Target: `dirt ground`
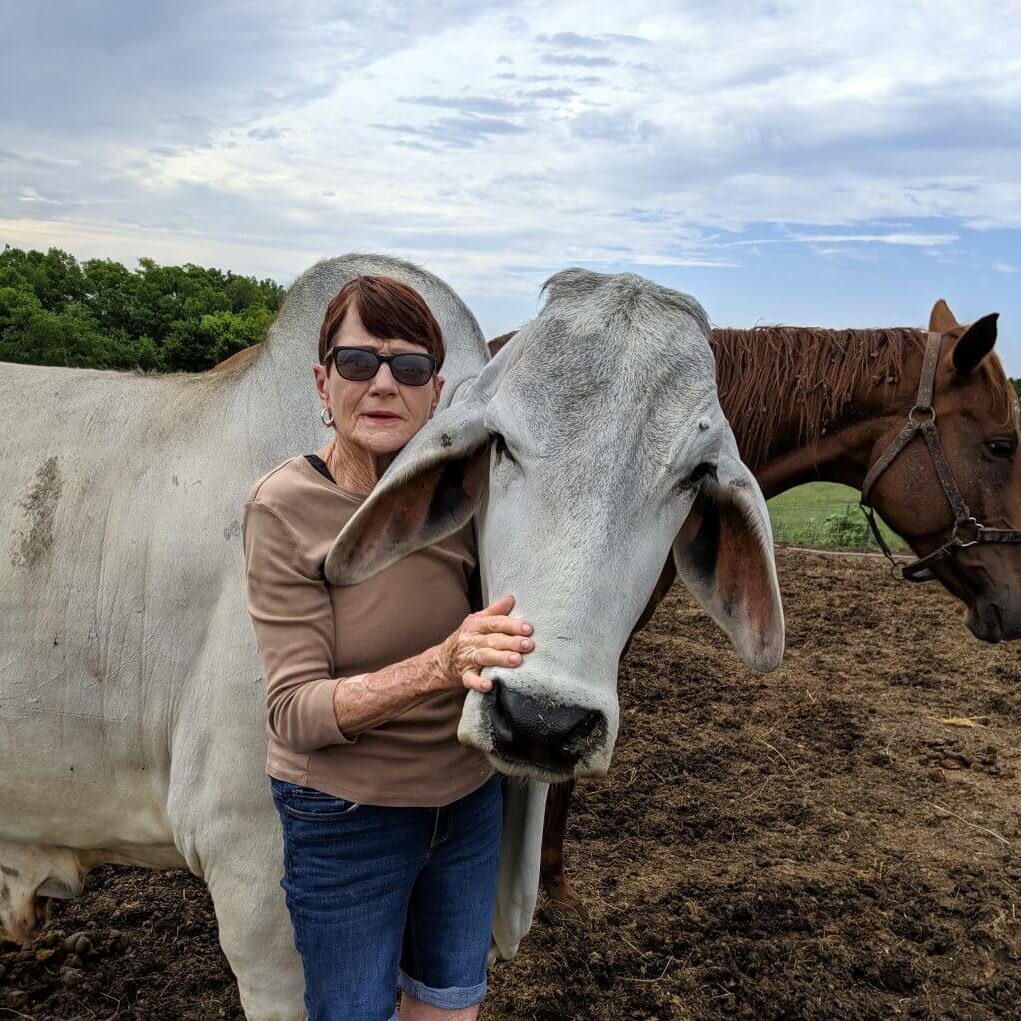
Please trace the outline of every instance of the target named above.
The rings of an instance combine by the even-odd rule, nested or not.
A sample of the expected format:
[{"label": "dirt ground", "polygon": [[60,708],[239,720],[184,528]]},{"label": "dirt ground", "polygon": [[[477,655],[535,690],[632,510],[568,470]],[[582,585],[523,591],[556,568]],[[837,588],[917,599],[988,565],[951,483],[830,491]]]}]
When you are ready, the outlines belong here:
[{"label": "dirt ground", "polygon": [[[494,968],[484,1021],[536,1021],[716,1018],[1021,1018],[1021,645],[984,647],[965,632],[957,605],[937,586],[911,586],[890,580],[882,561],[781,551],[778,558],[788,623],[786,664],[767,678],[749,674],[682,590],[676,588],[632,648],[621,675],[622,725],[610,778],[580,783],[567,844],[568,870],[588,909],[588,921],[543,909],[517,960]],[[0,1016],[45,1019],[240,1019],[235,987],[216,942],[211,905],[201,884],[188,876],[109,867],[92,874],[83,898],[58,905],[46,931],[31,948],[0,947]]]}]

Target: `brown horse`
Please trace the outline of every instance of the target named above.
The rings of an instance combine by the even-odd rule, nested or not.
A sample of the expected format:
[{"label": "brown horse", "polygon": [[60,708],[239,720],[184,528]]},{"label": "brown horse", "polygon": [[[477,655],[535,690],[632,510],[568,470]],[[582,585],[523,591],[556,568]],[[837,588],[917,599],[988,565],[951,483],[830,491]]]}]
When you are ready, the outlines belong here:
[{"label": "brown horse", "polygon": [[[713,330],[720,401],[733,427],[742,458],[755,474],[767,498],[805,482],[821,480],[868,488],[869,502],[925,563],[915,570],[916,580],[934,576],[966,606],[966,624],[976,637],[992,642],[1021,637],[1021,532],[1011,531],[1009,522],[1021,523],[1021,466],[1016,455],[1019,439],[1018,401],[993,350],[997,315],[987,316],[968,327],[960,325],[942,299],[932,309],[929,332],[909,328],[840,331],[786,327]],[[574,781],[550,787],[542,849],[542,886],[551,900],[575,908],[578,900],[563,872],[563,841]],[[670,559],[634,632],[643,628],[676,576]],[[932,400],[924,407],[924,373],[927,349],[932,383]],[[493,354],[514,334],[491,341]],[[936,452],[927,441],[934,432]]]}]

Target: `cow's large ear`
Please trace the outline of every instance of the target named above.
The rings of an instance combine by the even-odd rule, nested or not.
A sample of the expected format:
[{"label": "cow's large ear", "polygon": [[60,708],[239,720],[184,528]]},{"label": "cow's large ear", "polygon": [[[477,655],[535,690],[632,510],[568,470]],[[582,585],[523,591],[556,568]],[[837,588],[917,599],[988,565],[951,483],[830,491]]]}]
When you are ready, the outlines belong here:
[{"label": "cow's large ear", "polygon": [[997,338],[997,327],[998,313],[992,313],[981,318],[969,326],[954,345],[952,357],[955,370],[959,375],[966,375],[973,371],[992,350]]},{"label": "cow's large ear", "polygon": [[960,325],[945,300],[941,298],[935,302],[930,314],[929,331],[943,333],[948,331]]},{"label": "cow's large ear", "polygon": [[728,455],[718,459],[715,480],[703,479],[694,503],[674,543],[673,554],[679,577],[728,637],[745,664],[759,672],[768,672],[779,666],[784,650],[784,618],[775,566],[772,535],[764,499],[753,475],[737,457]]},{"label": "cow's large ear", "polygon": [[465,525],[477,509],[488,484],[490,435],[485,424],[485,414],[504,376],[519,355],[514,342],[509,343],[474,377],[467,377],[453,387],[448,383],[443,396],[453,402],[436,413],[400,453],[368,498],[348,522],[332,546],[323,565],[324,577],[333,585],[351,585],[367,579],[402,558],[444,538]]},{"label": "cow's large ear", "polygon": [[324,561],[324,576],[333,585],[351,585],[369,578],[401,558],[445,538],[467,523],[477,508],[488,480],[489,435],[483,424],[484,405],[472,400],[439,411],[416,435],[389,468],[381,481],[339,534]]}]

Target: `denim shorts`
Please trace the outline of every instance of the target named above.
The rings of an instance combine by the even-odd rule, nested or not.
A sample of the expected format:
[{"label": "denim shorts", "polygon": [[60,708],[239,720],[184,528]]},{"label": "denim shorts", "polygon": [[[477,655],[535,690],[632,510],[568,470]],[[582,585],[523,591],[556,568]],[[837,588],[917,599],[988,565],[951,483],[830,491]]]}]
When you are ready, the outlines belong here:
[{"label": "denim shorts", "polygon": [[304,970],[308,1021],[394,1021],[397,987],[427,1004],[451,1010],[480,1004],[486,993],[486,967],[495,903],[502,817],[501,776],[495,775],[478,790],[443,808],[401,808],[361,805],[271,777],[271,784],[284,835],[284,874],[282,883]]}]

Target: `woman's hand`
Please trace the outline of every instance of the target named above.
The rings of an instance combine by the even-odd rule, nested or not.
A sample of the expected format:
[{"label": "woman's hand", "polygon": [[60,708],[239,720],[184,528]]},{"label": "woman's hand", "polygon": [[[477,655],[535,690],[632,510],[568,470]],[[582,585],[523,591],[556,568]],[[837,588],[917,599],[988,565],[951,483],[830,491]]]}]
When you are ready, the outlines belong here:
[{"label": "woman's hand", "polygon": [[438,647],[441,670],[452,686],[463,684],[467,688],[484,693],[492,690],[492,681],[481,676],[481,670],[486,667],[516,668],[522,664],[524,655],[534,650],[531,624],[508,616],[514,604],[514,596],[505,596],[479,612],[467,616],[461,626]]}]

